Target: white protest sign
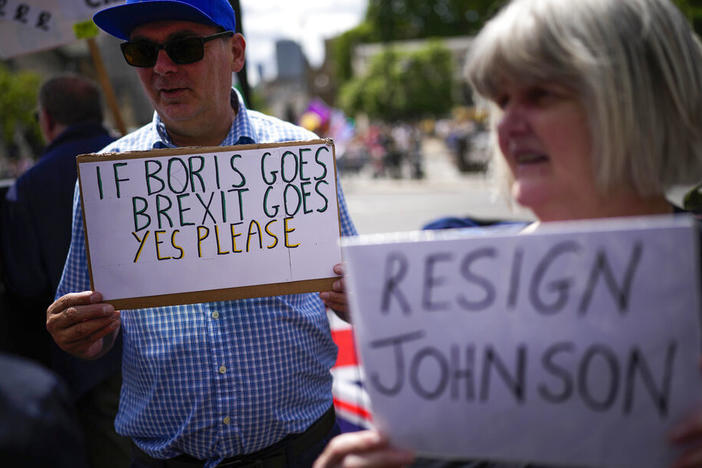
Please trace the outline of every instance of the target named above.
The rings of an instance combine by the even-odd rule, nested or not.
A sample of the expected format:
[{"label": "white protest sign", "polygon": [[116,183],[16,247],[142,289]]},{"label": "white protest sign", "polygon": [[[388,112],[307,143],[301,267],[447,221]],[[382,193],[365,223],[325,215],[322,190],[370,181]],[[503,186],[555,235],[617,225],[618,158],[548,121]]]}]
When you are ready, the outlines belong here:
[{"label": "white protest sign", "polygon": [[393,443],[432,456],[605,467],[667,467],[677,453],[667,443],[667,434],[702,398],[702,382],[698,366],[700,354],[700,318],[698,234],[693,219],[653,218],[631,220],[564,223],[529,234],[507,234],[503,231],[456,231],[367,236],[342,241],[355,334],[376,425],[388,432]]},{"label": "white protest sign", "polygon": [[106,300],[122,308],[127,308],[327,290],[335,277],[331,267],[342,260],[338,243],[340,232],[333,143],[329,140],[210,148],[191,148],[105,155],[82,155],[77,159],[93,291],[100,291]]},{"label": "white protest sign", "polygon": [[27,53],[54,48],[76,40],[76,35],[73,28],[75,24],[83,21],[90,20],[96,11],[125,2],[122,0],[0,0],[0,57],[7,58]]}]

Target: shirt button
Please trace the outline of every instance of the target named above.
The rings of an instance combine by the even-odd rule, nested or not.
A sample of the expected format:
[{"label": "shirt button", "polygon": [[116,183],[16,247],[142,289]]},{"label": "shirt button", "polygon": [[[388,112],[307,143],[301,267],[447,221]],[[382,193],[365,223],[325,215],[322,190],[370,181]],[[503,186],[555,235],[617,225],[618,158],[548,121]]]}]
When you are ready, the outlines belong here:
[{"label": "shirt button", "polygon": [[229,425],[231,421],[231,418],[229,416],[225,416],[227,417],[224,417],[222,422],[226,425]]},{"label": "shirt button", "polygon": [[212,316],[213,319],[218,319],[219,317],[219,313],[218,311],[214,311],[211,316]]},{"label": "shirt button", "polygon": [[223,374],[226,373],[226,369],[227,370],[225,366],[223,364],[219,369],[219,373]]}]

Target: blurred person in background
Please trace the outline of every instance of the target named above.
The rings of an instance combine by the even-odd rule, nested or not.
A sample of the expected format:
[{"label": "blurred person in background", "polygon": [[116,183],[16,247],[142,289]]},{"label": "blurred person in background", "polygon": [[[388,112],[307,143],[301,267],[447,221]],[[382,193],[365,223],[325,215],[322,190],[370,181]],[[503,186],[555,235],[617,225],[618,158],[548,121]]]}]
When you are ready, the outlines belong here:
[{"label": "blurred person in background", "polygon": [[7,351],[33,359],[58,373],[67,383],[71,400],[75,403],[86,437],[86,442],[93,466],[126,466],[129,454],[129,442],[114,432],[113,424],[117,409],[121,381],[121,343],[98,361],[88,362],[74,358],[57,347],[45,329],[46,309],[52,302],[61,276],[71,237],[73,195],[77,176],[76,155],[96,152],[114,140],[104,126],[100,91],[93,81],[75,74],[63,74],[48,79],[39,90],[37,108],[38,124],[47,146],[37,163],[22,175],[8,191],[1,208],[2,226],[0,237],[2,265],[9,303],[3,312],[11,343]]},{"label": "blurred person in background", "polygon": [[[665,198],[670,187],[702,181],[702,46],[685,18],[669,0],[512,0],[476,37],[467,66],[469,78],[476,91],[490,102],[495,143],[495,162],[501,182],[518,204],[531,210],[539,220],[525,229],[537,229],[542,222],[650,215],[672,215],[683,211]],[[388,438],[374,430],[345,434],[333,439],[314,468],[407,466],[414,461],[413,453],[390,446]],[[669,442],[681,448],[673,468],[702,467],[702,411],[691,414],[671,431]],[[490,467],[534,467],[534,464],[464,461],[415,460],[415,466]]]},{"label": "blurred person in background", "polygon": [[33,361],[8,354],[0,353],[0,373],[3,377],[0,381],[0,459],[4,467],[43,468],[88,468],[83,435],[75,415],[75,411],[65,385],[56,375]]}]

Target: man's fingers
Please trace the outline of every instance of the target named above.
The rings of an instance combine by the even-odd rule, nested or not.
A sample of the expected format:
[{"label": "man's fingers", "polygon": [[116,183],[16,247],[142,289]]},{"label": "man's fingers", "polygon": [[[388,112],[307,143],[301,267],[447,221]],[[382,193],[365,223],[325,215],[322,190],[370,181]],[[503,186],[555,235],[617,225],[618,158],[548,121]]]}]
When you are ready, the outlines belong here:
[{"label": "man's fingers", "polygon": [[671,466],[671,468],[696,468],[702,466],[702,446],[698,445],[693,447],[686,450]]},{"label": "man's fingers", "polygon": [[346,307],[348,303],[347,298],[345,294],[331,291],[326,291],[319,294],[324,303],[329,306],[333,305],[337,305]]},{"label": "man's fingers", "polygon": [[331,468],[343,466],[344,458],[355,453],[362,453],[375,448],[383,448],[387,443],[376,431],[362,431],[361,432],[347,433],[334,437],[314,464],[314,468]]},{"label": "man's fingers", "polygon": [[119,319],[119,314],[110,304],[94,304],[86,306],[78,306],[70,307],[61,313],[57,313],[49,316],[47,320],[47,330],[57,339],[56,335],[60,335],[63,340],[68,339],[75,342],[79,337],[88,336],[98,329],[114,321]]},{"label": "man's fingers", "polygon": [[361,468],[400,467],[408,465],[413,461],[414,455],[410,452],[390,447],[387,439],[375,431],[362,431],[358,432],[343,434],[334,438],[329,444],[315,464],[313,468]]},{"label": "man's fingers", "polygon": [[66,294],[58,299],[47,308],[47,316],[60,313],[66,309],[73,306],[95,304],[102,301],[102,297],[99,292],[83,291],[84,292]]},{"label": "man's fingers", "polygon": [[120,316],[118,312],[112,316],[103,318],[91,319],[79,322],[64,330],[63,337],[63,342],[67,344],[77,343],[83,341],[94,341],[105,336],[119,327]]},{"label": "man's fingers", "polygon": [[702,408],[700,408],[688,415],[687,418],[677,425],[674,428],[669,435],[671,442],[678,444],[684,444],[702,439]]},{"label": "man's fingers", "polygon": [[332,291],[339,292],[343,292],[346,290],[345,286],[345,282],[344,278],[341,278],[341,279],[334,281],[332,285]]},{"label": "man's fingers", "polygon": [[57,339],[57,343],[61,348],[70,353],[85,358],[91,358],[97,355],[102,350],[104,337],[115,332],[120,328],[120,324],[119,320],[115,320],[101,328],[95,330],[92,334],[85,336],[78,340],[70,342],[65,340],[59,342]]}]

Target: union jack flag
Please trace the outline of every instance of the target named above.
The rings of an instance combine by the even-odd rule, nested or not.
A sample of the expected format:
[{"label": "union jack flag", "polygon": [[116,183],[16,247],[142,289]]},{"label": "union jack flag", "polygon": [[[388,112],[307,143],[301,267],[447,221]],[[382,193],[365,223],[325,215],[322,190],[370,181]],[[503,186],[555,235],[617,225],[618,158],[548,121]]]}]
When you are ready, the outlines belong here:
[{"label": "union jack flag", "polygon": [[333,381],[333,399],[338,422],[342,432],[351,432],[369,428],[371,423],[371,416],[368,396],[363,387],[360,366],[355,348],[352,328],[349,324],[340,319],[332,312],[328,313],[333,339],[338,347],[338,354],[336,364],[332,369]]}]

